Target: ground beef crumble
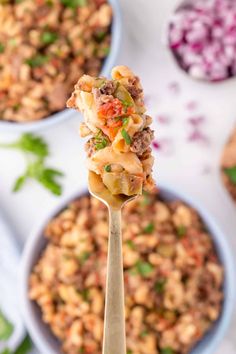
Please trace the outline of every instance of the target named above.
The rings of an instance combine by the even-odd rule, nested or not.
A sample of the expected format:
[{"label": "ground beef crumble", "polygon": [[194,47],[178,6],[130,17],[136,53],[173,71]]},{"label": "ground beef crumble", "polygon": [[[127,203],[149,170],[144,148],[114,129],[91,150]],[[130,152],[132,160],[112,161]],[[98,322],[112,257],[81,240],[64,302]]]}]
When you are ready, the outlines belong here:
[{"label": "ground beef crumble", "polygon": [[154,131],[152,130],[148,127],[142,131],[136,133],[133,138],[132,141],[131,145],[130,150],[135,153],[139,156],[143,155],[143,154],[149,147],[151,143],[154,138]]}]

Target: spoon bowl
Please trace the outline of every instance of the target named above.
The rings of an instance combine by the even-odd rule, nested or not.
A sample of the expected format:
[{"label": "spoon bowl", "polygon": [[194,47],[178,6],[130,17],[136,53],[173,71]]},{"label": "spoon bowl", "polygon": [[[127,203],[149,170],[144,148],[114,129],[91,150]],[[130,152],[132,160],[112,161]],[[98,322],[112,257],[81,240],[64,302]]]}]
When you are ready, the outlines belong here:
[{"label": "spoon bowl", "polygon": [[91,195],[92,195],[104,203],[108,208],[112,208],[114,210],[121,210],[124,205],[128,202],[136,198],[136,194],[135,196],[127,196],[123,194],[117,195],[112,195],[108,189],[106,187],[102,181],[101,176],[100,176],[95,173],[91,171],[89,171],[88,182],[89,191]]}]

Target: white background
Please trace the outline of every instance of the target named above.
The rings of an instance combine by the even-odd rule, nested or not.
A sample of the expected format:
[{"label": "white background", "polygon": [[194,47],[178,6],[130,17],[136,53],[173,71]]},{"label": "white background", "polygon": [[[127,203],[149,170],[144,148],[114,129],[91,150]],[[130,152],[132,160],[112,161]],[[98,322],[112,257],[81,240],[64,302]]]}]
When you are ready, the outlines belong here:
[{"label": "white background", "polygon": [[[236,254],[236,209],[221,183],[219,171],[220,158],[223,147],[236,121],[236,79],[224,84],[208,84],[195,82],[178,70],[165,47],[165,31],[167,19],[177,2],[173,0],[121,0],[123,15],[123,40],[118,63],[130,66],[141,78],[147,98],[148,113],[154,117],[154,124],[156,139],[165,147],[155,151],[156,162],[154,170],[157,181],[167,183],[188,193],[203,204],[215,216],[229,241]],[[15,194],[11,193],[11,188],[16,178],[24,169],[24,161],[21,155],[16,152],[0,150],[0,206],[8,216],[19,240],[23,243],[27,238],[32,227],[47,211],[57,204],[60,198],[54,197],[35,183],[28,183],[22,192]],[[47,161],[52,166],[64,171],[67,176],[63,179],[64,189],[64,195],[76,190],[81,185],[86,186],[86,171],[84,165],[83,141],[78,137],[78,127],[80,117],[75,115],[75,118],[40,133],[50,144],[51,157]],[[204,116],[204,121],[199,127],[209,140],[208,144],[187,141],[192,128],[188,121],[189,117]],[[231,329],[218,353],[231,354],[236,354],[236,340]],[[0,141],[10,141],[17,136],[0,132]],[[192,101],[196,102],[197,108],[190,112],[185,106]],[[178,92],[174,92],[169,88],[173,82],[178,84],[179,88]],[[159,122],[160,117],[167,117],[170,121],[167,125]],[[231,328],[236,328],[236,315]]]}]

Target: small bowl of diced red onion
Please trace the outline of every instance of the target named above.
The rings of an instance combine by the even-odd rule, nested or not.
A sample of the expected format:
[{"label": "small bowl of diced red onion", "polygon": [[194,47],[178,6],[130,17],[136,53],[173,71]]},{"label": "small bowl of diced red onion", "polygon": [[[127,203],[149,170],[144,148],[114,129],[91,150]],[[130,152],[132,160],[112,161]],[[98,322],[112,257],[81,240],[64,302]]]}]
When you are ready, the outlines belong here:
[{"label": "small bowl of diced red onion", "polygon": [[212,83],[222,82],[236,76],[236,0],[188,0],[181,3],[176,9],[170,19],[168,25],[168,46],[180,68],[186,72],[190,77]]}]

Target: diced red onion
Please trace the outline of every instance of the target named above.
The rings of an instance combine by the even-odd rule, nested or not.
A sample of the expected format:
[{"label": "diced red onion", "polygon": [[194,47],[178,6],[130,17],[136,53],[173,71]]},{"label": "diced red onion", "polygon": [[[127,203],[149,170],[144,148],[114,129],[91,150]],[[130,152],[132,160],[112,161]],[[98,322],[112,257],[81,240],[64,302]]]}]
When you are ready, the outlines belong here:
[{"label": "diced red onion", "polygon": [[183,3],[176,11],[170,22],[169,29],[169,46],[180,66],[194,78],[209,81],[221,81],[236,75],[236,0],[194,0],[189,4]]}]

